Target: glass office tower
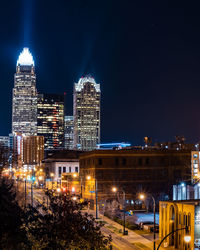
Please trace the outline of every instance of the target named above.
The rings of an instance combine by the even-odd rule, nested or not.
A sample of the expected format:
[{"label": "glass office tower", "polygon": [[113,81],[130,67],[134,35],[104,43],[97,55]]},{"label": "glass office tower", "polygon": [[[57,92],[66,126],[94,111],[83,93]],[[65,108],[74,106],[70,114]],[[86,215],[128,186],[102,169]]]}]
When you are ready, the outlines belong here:
[{"label": "glass office tower", "polygon": [[74,147],[74,121],[73,116],[65,116],[65,149],[67,149],[72,150]]},{"label": "glass office tower", "polygon": [[96,149],[96,144],[100,143],[100,94],[101,96],[100,88],[100,84],[96,83],[94,78],[90,76],[80,78],[79,82],[74,84],[74,104],[73,109],[74,115],[74,147],[78,149],[85,150],[91,150]]},{"label": "glass office tower", "polygon": [[37,120],[37,134],[41,136],[44,136],[44,144],[45,150],[59,149],[63,149],[64,147],[64,95],[52,94],[39,94],[38,96],[37,113],[38,113]]},{"label": "glass office tower", "polygon": [[12,134],[20,133],[24,135],[37,135],[37,98],[36,79],[34,61],[31,53],[28,48],[24,48],[20,54],[17,63],[16,72],[14,76],[13,100],[12,107]]}]

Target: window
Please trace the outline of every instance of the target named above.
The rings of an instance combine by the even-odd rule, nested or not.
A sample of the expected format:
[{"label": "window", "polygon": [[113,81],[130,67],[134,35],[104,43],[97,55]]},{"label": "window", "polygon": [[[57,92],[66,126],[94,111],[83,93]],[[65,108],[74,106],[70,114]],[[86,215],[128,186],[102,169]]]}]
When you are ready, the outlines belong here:
[{"label": "window", "polygon": [[188,226],[191,226],[191,214],[189,212],[188,217]]},{"label": "window", "polygon": [[98,165],[102,165],[102,159],[100,157],[98,160]]},{"label": "window", "polygon": [[59,177],[61,177],[61,167],[59,167]]},{"label": "window", "polygon": [[78,167],[75,167],[75,172],[78,172]]},{"label": "window", "polygon": [[142,164],[142,158],[139,158],[138,161],[139,166],[143,165]]},{"label": "window", "polygon": [[184,214],[183,219],[183,224],[186,225],[186,214]]},{"label": "window", "polygon": [[126,165],[126,158],[123,158],[122,160],[122,164],[125,165]]},{"label": "window", "polygon": [[63,173],[66,173],[66,167],[63,167]]},{"label": "window", "polygon": [[146,158],[146,165],[149,165],[149,158]]},{"label": "window", "polygon": [[119,159],[117,158],[115,158],[115,165],[118,166],[119,164]]},{"label": "window", "polygon": [[71,167],[69,167],[69,173],[71,173]]}]

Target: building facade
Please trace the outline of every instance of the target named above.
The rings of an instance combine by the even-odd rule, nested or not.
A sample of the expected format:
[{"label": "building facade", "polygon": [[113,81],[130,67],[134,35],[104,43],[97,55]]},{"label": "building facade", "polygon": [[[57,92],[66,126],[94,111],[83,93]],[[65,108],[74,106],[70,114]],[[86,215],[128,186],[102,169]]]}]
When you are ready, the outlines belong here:
[{"label": "building facade", "polygon": [[191,160],[191,179],[192,183],[195,183],[199,181],[200,177],[200,152],[198,151],[192,151],[191,154],[192,159]]},{"label": "building facade", "polygon": [[62,175],[65,174],[75,173],[79,173],[79,157],[81,153],[81,151],[63,150],[48,154],[44,161],[46,176],[47,179],[51,179],[54,182],[61,184]]},{"label": "building facade", "polygon": [[37,111],[37,134],[41,136],[44,136],[44,142],[45,150],[57,149],[61,149],[64,148],[64,95],[52,94],[39,94],[38,96]]},{"label": "building facade", "polygon": [[[200,220],[200,200],[190,200],[186,201],[159,201],[159,235],[160,241],[169,233],[178,229],[182,229],[184,230],[179,230],[173,234],[166,238],[161,247],[168,247],[177,249],[194,250],[198,250],[200,247],[200,232],[199,228]],[[192,237],[189,243],[185,242],[184,238],[186,234]],[[188,231],[187,234],[184,228],[188,227]]]},{"label": "building facade", "polygon": [[26,135],[37,135],[37,96],[36,81],[35,68],[33,58],[28,48],[24,48],[20,54],[17,63],[16,72],[14,76],[14,81],[12,111],[12,134],[19,133]]},{"label": "building facade", "polygon": [[44,158],[44,137],[42,136],[23,136],[23,157],[23,165],[31,166],[37,165],[41,165],[41,163]]},{"label": "building facade", "polygon": [[22,168],[26,170],[28,169],[32,169],[36,166],[40,166],[44,157],[44,140],[43,136],[25,136],[21,134],[17,133],[12,139],[13,147],[13,166],[17,168]]},{"label": "building facade", "polygon": [[65,116],[65,149],[70,149],[71,151],[74,147],[74,121],[73,116]]},{"label": "building facade", "polygon": [[[191,173],[190,169],[191,155],[191,151],[183,150],[178,151],[174,150],[143,149],[129,150],[123,149],[121,150],[95,150],[90,152],[86,152],[80,156],[80,174],[83,178],[84,193],[84,197],[89,199],[92,198],[91,192],[95,190],[95,179],[98,183],[98,195],[100,200],[110,196],[112,187],[115,186],[120,190],[125,190],[127,199],[137,199],[139,193],[143,192],[152,194],[159,199],[164,199],[172,197],[172,185],[190,179]],[[90,175],[90,179],[86,178]]]},{"label": "building facade", "polygon": [[74,120],[74,148],[80,149],[85,151],[92,150],[96,148],[96,144],[100,143],[100,99],[101,95],[100,88],[100,84],[96,83],[94,78],[89,76],[80,78],[79,82],[74,84],[74,102],[73,106]]}]

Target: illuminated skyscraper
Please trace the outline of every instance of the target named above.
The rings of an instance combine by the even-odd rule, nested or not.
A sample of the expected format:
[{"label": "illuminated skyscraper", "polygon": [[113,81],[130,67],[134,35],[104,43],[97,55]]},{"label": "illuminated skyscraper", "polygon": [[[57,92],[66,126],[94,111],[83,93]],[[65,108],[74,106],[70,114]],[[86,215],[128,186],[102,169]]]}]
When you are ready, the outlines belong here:
[{"label": "illuminated skyscraper", "polygon": [[71,151],[74,147],[74,121],[73,116],[65,116],[65,149],[70,149]]},{"label": "illuminated skyscraper", "polygon": [[37,96],[36,81],[35,68],[33,58],[28,48],[24,48],[20,54],[17,63],[16,72],[14,76],[13,100],[12,109],[12,134],[19,133],[26,135],[37,135]]},{"label": "illuminated skyscraper", "polygon": [[38,135],[43,136],[44,136],[44,142],[45,150],[58,149],[60,149],[64,148],[64,95],[50,94],[39,94],[38,97],[37,111],[38,115],[37,120],[37,129]]},{"label": "illuminated skyscraper", "polygon": [[94,78],[90,76],[80,78],[79,82],[74,84],[74,111],[73,109],[74,115],[74,147],[83,150],[91,150],[96,148],[96,144],[100,143],[100,88],[100,84],[96,83]]}]

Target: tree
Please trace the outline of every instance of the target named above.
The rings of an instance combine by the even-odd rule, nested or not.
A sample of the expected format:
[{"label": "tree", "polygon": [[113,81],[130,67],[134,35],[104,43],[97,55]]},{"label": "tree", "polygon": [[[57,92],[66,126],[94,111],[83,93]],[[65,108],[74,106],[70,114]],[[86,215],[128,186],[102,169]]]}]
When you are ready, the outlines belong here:
[{"label": "tree", "polygon": [[86,203],[79,203],[71,200],[71,198],[65,195],[53,196],[53,194],[49,192],[48,195],[50,202],[48,210],[44,205],[36,207],[36,208],[29,206],[27,212],[27,233],[34,246],[34,248],[57,249],[106,249],[110,246],[111,238],[109,237],[105,237],[101,232],[102,222],[96,222],[94,218],[87,213],[83,214],[82,210]]},{"label": "tree", "polygon": [[22,219],[25,215],[24,212],[18,204],[16,200],[16,194],[13,185],[13,181],[9,179],[0,178],[0,183],[0,249],[28,249],[29,247],[29,243],[24,226]]}]

